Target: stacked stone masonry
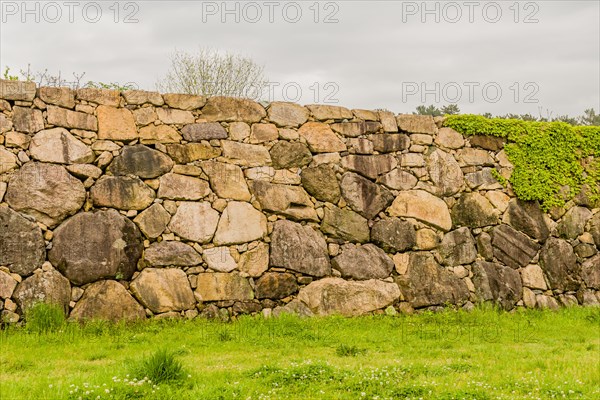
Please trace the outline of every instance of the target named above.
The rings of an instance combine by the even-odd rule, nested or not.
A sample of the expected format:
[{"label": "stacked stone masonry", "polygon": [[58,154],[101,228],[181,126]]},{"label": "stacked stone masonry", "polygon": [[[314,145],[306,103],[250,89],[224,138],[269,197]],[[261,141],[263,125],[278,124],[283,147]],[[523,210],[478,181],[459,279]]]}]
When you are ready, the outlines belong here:
[{"label": "stacked stone masonry", "polygon": [[513,170],[499,138],[481,136],[465,137],[442,124],[444,119],[382,111],[354,110],[330,105],[264,104],[242,99],[148,92],[40,87],[28,82],[0,81],[0,308],[4,322],[18,322],[29,307],[38,302],[58,303],[74,319],[130,320],[148,317],[214,317],[226,319],[242,314],[276,315],[283,312],[311,315],[341,314],[350,315],[440,308],[447,305],[469,308],[480,302],[493,302],[507,310],[519,307],[553,308],[578,304],[600,304],[600,211],[582,195],[563,208],[544,214],[537,203],[521,201],[494,179],[494,169],[507,179]]}]

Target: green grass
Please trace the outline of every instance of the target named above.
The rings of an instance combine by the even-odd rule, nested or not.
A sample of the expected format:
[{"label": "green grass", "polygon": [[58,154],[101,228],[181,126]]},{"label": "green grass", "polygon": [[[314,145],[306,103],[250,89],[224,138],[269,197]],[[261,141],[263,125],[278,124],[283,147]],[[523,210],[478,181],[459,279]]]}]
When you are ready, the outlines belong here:
[{"label": "green grass", "polygon": [[367,316],[359,318],[334,317],[303,319],[287,316],[276,319],[242,318],[233,323],[212,322],[199,319],[191,321],[150,321],[128,326],[96,322],[83,326],[67,322],[60,329],[37,332],[21,328],[9,328],[0,332],[0,399],[150,399],[495,399],[595,399],[600,397],[600,308],[570,308],[556,312],[532,310],[507,313],[480,307],[472,312],[452,311],[405,316]]}]

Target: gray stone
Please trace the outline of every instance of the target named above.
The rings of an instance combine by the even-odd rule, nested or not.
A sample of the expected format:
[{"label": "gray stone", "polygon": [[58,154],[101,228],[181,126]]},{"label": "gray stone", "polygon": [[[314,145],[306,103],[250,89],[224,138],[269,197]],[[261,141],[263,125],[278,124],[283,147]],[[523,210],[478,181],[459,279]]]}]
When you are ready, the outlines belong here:
[{"label": "gray stone", "polygon": [[327,246],[324,238],[322,234],[308,226],[303,226],[297,223],[285,220],[280,220],[274,223],[274,228],[271,239],[270,266],[285,268],[313,276],[320,277],[331,274],[331,269]]},{"label": "gray stone", "polygon": [[394,267],[394,263],[391,258],[387,256],[385,252],[371,243],[363,245],[346,244],[341,247],[341,253],[332,260],[332,267],[340,272],[342,277],[356,280],[383,279],[389,277]]},{"label": "gray stone", "polygon": [[456,304],[460,305],[469,299],[469,291],[465,282],[456,276],[453,272],[441,267],[430,253],[426,252],[416,252],[410,254],[408,269],[405,274],[397,277],[396,281],[405,299],[411,304],[413,308],[450,304]]},{"label": "gray stone", "polygon": [[306,122],[309,115],[308,109],[297,104],[284,102],[272,102],[267,110],[269,120],[281,127],[296,127]]},{"label": "gray stone", "polygon": [[113,175],[134,175],[143,179],[150,179],[158,177],[170,171],[174,164],[168,156],[163,153],[143,145],[136,145],[132,146],[124,146],[121,151],[121,154],[114,158],[108,169]]},{"label": "gray stone", "polygon": [[600,212],[596,212],[593,216],[588,223],[588,231],[591,233],[595,243],[598,248],[600,248]]},{"label": "gray stone", "polygon": [[480,255],[487,261],[491,261],[494,256],[493,252],[492,239],[490,235],[486,232],[484,232],[477,236],[477,250]]},{"label": "gray stone", "polygon": [[57,271],[52,269],[48,271],[39,271],[21,282],[17,287],[13,295],[13,297],[21,310],[25,313],[34,305],[40,303],[53,304],[61,307],[67,313],[71,295],[71,288],[68,280]]},{"label": "gray stone", "polygon": [[504,148],[504,144],[506,139],[500,137],[485,135],[475,135],[469,137],[469,141],[472,147],[479,147],[487,150],[496,152],[501,150]]},{"label": "gray stone", "polygon": [[458,163],[452,155],[441,150],[436,150],[427,157],[427,167],[429,175],[437,190],[437,194],[444,197],[453,195],[459,191],[463,185],[464,179],[463,173]]},{"label": "gray stone", "polygon": [[314,314],[323,315],[340,314],[346,316],[359,316],[388,306],[400,299],[400,292],[396,283],[385,282],[378,280],[356,281],[347,281],[341,278],[325,278],[316,281],[301,289],[297,299],[304,303]]},{"label": "gray stone", "polygon": [[565,291],[578,289],[580,284],[580,274],[581,270],[571,246],[567,241],[550,237],[540,252],[540,259],[539,263],[546,275],[551,289],[555,289]]},{"label": "gray stone", "polygon": [[41,266],[45,259],[46,254],[44,241],[41,230],[36,224],[23,217],[18,213],[5,206],[0,206],[0,264],[8,267],[11,272],[24,276],[30,275],[35,270]]},{"label": "gray stone", "polygon": [[35,97],[36,93],[36,86],[35,82],[31,81],[18,81],[6,80],[0,79],[0,99],[8,100],[25,101],[33,101]]},{"label": "gray stone", "polygon": [[340,183],[341,193],[344,199],[351,208],[367,219],[371,219],[391,204],[394,198],[391,192],[383,187],[374,183],[363,177],[354,173],[348,172],[343,175]]},{"label": "gray stone", "polygon": [[371,179],[376,179],[380,176],[394,169],[398,163],[394,157],[390,155],[349,155],[342,158],[342,167],[346,169],[360,174]]},{"label": "gray stone", "polygon": [[261,299],[269,298],[270,299],[281,299],[290,296],[298,291],[298,287],[295,276],[289,273],[283,273],[267,272],[258,279],[256,283],[256,298]]},{"label": "gray stone", "polygon": [[196,301],[185,272],[179,269],[171,268],[166,269],[146,268],[131,282],[130,289],[137,299],[146,307],[155,313],[159,313],[173,311],[180,311],[195,308]]},{"label": "gray stone", "polygon": [[400,130],[412,133],[433,134],[437,133],[437,128],[434,121],[432,116],[426,115],[402,114],[396,116],[396,121]]},{"label": "gray stone", "polygon": [[583,281],[587,287],[593,289],[600,290],[600,253],[582,263],[581,268],[581,274]]},{"label": "gray stone", "polygon": [[321,226],[321,231],[327,235],[340,239],[352,242],[358,242],[363,243],[369,241],[370,232],[367,220],[358,214],[348,209],[341,209],[337,207],[330,207],[324,209],[324,214]]},{"label": "gray stone", "polygon": [[496,227],[492,230],[492,243],[494,255],[499,261],[514,269],[528,265],[540,248],[540,245],[533,241],[526,235],[518,231],[507,225],[503,224]]},{"label": "gray stone", "polygon": [[336,177],[335,172],[331,166],[327,164],[322,164],[315,167],[304,168],[301,173],[301,181],[303,186],[309,194],[319,200],[329,202],[335,204],[339,201],[341,194],[338,182]]},{"label": "gray stone", "polygon": [[401,151],[408,149],[410,145],[410,140],[408,136],[404,134],[374,134],[369,137],[373,144],[373,149],[381,153],[389,153]]},{"label": "gray stone", "polygon": [[93,203],[97,207],[105,207],[114,208],[122,210],[141,210],[145,209],[151,205],[155,197],[155,193],[151,188],[138,178],[122,176],[110,176],[104,175],[90,188],[90,197]]},{"label": "gray stone", "polygon": [[36,134],[32,139],[29,150],[32,158],[39,161],[51,163],[72,164],[79,163],[83,164],[95,161],[95,156],[91,149],[72,135],[64,128],[53,128],[55,129],[44,130]]},{"label": "gray stone", "polygon": [[54,231],[53,246],[48,255],[50,262],[75,284],[80,285],[103,279],[130,279],[136,269],[138,261],[142,255],[143,247],[141,235],[135,224],[114,210],[79,213],[62,224]]},{"label": "gray stone", "polygon": [[592,216],[592,212],[586,208],[575,206],[570,209],[563,217],[557,228],[559,235],[564,238],[573,239],[584,233],[586,224]]},{"label": "gray stone", "polygon": [[502,222],[507,223],[516,229],[528,235],[533,238],[544,242],[548,237],[550,233],[548,228],[545,222],[540,208],[538,202],[528,201],[524,201],[516,199],[512,199],[509,203]]},{"label": "gray stone", "polygon": [[496,302],[506,310],[511,310],[522,297],[523,287],[522,289],[521,278],[519,272],[508,267],[499,264],[482,261],[477,261],[473,267],[473,283],[475,287],[477,296],[480,300]]},{"label": "gray stone", "polygon": [[6,194],[6,202],[15,210],[31,216],[49,227],[55,226],[67,217],[78,211],[85,201],[86,193],[84,186],[78,179],[70,175],[64,167],[58,165],[29,162],[22,166],[20,170],[11,177]]},{"label": "gray stone", "polygon": [[209,268],[214,271],[221,272],[230,272],[236,269],[237,265],[228,247],[212,247],[214,248],[205,249],[203,252],[203,258]]},{"label": "gray stone", "polygon": [[439,247],[439,253],[442,258],[442,265],[453,266],[468,264],[472,263],[477,258],[477,251],[475,246],[475,242],[468,227],[463,227],[448,233],[444,237]]},{"label": "gray stone", "polygon": [[178,266],[185,267],[198,265],[202,263],[202,257],[190,245],[177,241],[164,241],[151,244],[144,252],[144,259],[149,265],[157,267],[164,266]]},{"label": "gray stone", "polygon": [[483,227],[497,224],[498,220],[497,212],[488,200],[480,194],[476,192],[471,193],[463,193],[452,209],[451,213],[453,225],[458,227],[463,226],[474,228]]},{"label": "gray stone", "polygon": [[189,142],[199,142],[203,140],[222,139],[227,139],[228,135],[226,130],[222,127],[220,123],[216,122],[206,122],[204,123],[196,123],[187,125],[183,127],[181,131],[183,135],[183,138]]},{"label": "gray stone", "polygon": [[410,249],[416,245],[416,232],[413,224],[407,221],[403,221],[397,218],[381,219],[373,224],[371,231],[371,237],[373,242],[385,250],[391,253],[402,252]]},{"label": "gray stone", "polygon": [[270,154],[272,162],[272,166],[277,169],[283,169],[299,167],[303,167],[311,163],[312,157],[311,153],[305,144],[297,142],[279,141],[270,150]]},{"label": "gray stone", "polygon": [[133,321],[145,319],[145,315],[144,308],[138,303],[134,299],[128,292],[123,285],[111,280],[102,281],[96,282],[87,287],[83,295],[69,316],[77,321],[107,320],[112,322],[127,321]]},{"label": "gray stone", "polygon": [[41,110],[34,109],[22,107],[14,107],[13,110],[12,122],[16,131],[32,134],[44,129],[44,119]]}]

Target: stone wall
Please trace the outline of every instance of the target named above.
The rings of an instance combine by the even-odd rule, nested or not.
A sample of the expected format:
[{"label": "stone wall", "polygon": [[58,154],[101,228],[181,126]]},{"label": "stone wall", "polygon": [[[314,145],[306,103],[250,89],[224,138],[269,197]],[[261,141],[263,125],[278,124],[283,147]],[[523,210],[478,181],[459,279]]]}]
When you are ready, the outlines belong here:
[{"label": "stone wall", "polygon": [[147,92],[37,87],[31,83],[0,81],[0,307],[4,321],[18,321],[26,309],[38,301],[60,303],[73,319],[104,318],[113,320],[171,316],[228,318],[243,313],[357,314],[435,308],[450,304],[468,308],[481,301],[493,301],[508,310],[518,307],[555,307],[574,304],[598,304],[600,297],[600,212],[583,193],[565,208],[544,215],[537,203],[521,201],[495,180],[493,170],[508,178],[513,170],[499,138],[480,136],[466,137],[442,125],[444,119],[379,111],[353,110],[330,105],[263,104],[241,99]]}]

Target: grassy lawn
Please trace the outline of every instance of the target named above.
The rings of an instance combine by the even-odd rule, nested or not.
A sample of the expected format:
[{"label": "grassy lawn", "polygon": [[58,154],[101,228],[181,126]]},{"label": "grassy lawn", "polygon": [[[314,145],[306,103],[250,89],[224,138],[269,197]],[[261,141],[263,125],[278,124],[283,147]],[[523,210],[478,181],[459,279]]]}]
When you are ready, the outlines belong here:
[{"label": "grassy lawn", "polygon": [[305,319],[289,316],[273,319],[247,317],[232,323],[214,322],[199,319],[190,321],[149,321],[131,326],[113,326],[97,322],[82,327],[72,324],[62,325],[57,332],[34,332],[40,325],[31,324],[29,328],[13,328],[0,331],[0,399],[255,399],[553,399],[600,399],[600,308],[566,308],[558,312],[531,310],[507,313],[485,307],[468,313],[453,311],[405,316],[369,316],[357,318],[332,317]]}]

